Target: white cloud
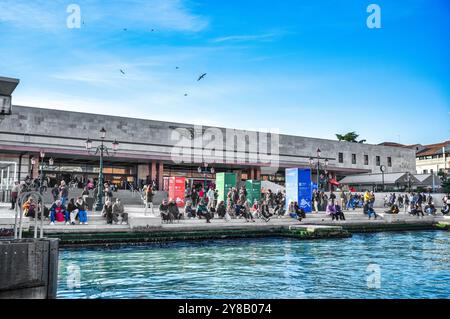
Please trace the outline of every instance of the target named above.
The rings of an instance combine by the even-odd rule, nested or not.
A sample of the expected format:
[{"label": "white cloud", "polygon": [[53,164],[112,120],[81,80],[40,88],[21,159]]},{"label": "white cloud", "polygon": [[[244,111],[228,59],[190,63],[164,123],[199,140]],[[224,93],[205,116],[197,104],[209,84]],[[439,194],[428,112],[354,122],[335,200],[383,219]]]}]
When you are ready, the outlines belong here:
[{"label": "white cloud", "polygon": [[237,42],[258,41],[269,41],[274,39],[280,35],[280,33],[278,32],[273,32],[271,33],[267,33],[256,35],[234,35],[222,37],[217,38],[212,41],[216,43],[229,42]]},{"label": "white cloud", "polygon": [[[2,0],[0,3],[0,22],[3,22],[17,26],[31,28],[47,29],[48,30],[65,27],[65,21],[64,17],[55,15],[53,8],[55,4],[60,3],[58,0],[51,3],[40,1],[39,0],[31,2],[32,1],[14,0]],[[61,12],[65,13],[65,7],[62,6]]]},{"label": "white cloud", "polygon": [[[99,0],[73,0],[81,9],[81,19],[86,25],[93,26],[98,29],[104,28],[115,29],[129,28],[136,30],[147,30],[154,29],[166,31],[177,31],[198,32],[206,28],[209,23],[206,17],[191,12],[183,0],[133,0],[117,2],[113,1],[107,3]],[[70,2],[59,0],[46,1],[38,0],[33,1],[21,0],[0,0],[0,21],[12,24],[18,27],[41,29],[48,31],[66,29],[66,20],[69,15],[66,10]]]}]

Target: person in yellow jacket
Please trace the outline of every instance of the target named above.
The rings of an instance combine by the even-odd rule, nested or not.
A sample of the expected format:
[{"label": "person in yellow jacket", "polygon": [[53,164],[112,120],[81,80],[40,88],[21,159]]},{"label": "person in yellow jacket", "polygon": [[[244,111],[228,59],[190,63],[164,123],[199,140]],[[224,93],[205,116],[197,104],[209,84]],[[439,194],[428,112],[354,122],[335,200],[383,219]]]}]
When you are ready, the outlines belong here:
[{"label": "person in yellow jacket", "polygon": [[32,197],[28,197],[30,198],[23,204],[22,209],[23,207],[24,216],[29,217],[35,217],[35,213],[37,205]]},{"label": "person in yellow jacket", "polygon": [[371,195],[367,189],[366,192],[364,194],[364,202],[365,204],[370,202],[371,196]]}]

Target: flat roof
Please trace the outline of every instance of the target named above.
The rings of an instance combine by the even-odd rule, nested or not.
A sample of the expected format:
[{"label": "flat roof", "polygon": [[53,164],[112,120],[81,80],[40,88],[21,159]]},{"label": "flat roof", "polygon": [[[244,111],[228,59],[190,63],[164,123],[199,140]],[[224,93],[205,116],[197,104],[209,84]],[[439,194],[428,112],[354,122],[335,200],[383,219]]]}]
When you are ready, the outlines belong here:
[{"label": "flat roof", "polygon": [[0,77],[0,95],[10,96],[12,93],[16,88],[20,81],[19,79],[3,77]]}]

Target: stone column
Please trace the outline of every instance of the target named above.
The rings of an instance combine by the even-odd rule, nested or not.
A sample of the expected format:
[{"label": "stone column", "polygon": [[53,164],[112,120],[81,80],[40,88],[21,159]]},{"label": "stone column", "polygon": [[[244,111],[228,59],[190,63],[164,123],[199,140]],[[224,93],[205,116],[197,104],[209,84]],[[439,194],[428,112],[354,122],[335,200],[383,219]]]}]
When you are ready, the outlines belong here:
[{"label": "stone column", "polygon": [[[33,173],[31,177],[34,179],[38,177],[39,175],[40,156],[40,155],[41,154],[34,154],[35,164],[33,167],[32,165]],[[30,158],[30,166],[31,164],[31,156]]]},{"label": "stone column", "polygon": [[249,173],[249,179],[251,180],[255,179],[255,170],[254,168],[250,168],[249,171],[250,175]]},{"label": "stone column", "polygon": [[151,178],[152,180],[156,180],[157,174],[157,167],[156,169],[157,164],[156,161],[152,161],[151,164]]},{"label": "stone column", "polygon": [[149,165],[145,164],[139,164],[138,167],[138,185],[140,182],[140,180],[144,180],[144,184],[146,180],[146,179],[149,174]]},{"label": "stone column", "polygon": [[257,167],[259,168],[255,168],[255,179],[257,180],[261,180],[261,168]]},{"label": "stone column", "polygon": [[162,190],[163,188],[163,178],[164,170],[164,166],[163,162],[159,162],[159,166],[158,179],[158,184],[159,190]]}]

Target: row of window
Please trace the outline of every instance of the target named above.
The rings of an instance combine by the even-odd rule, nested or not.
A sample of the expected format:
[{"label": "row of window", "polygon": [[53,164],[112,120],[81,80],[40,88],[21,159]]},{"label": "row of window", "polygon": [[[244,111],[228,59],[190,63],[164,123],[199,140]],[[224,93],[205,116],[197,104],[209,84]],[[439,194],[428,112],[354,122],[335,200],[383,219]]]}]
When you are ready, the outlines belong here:
[{"label": "row of window", "polygon": [[[344,155],[343,153],[339,153],[338,155],[338,159],[339,163],[343,163],[344,161]],[[376,166],[380,166],[381,164],[381,160],[380,156],[375,156],[375,160]],[[368,155],[364,155],[364,165],[369,165],[369,157]],[[356,154],[352,154],[352,164],[357,164],[357,158]],[[388,167],[392,167],[392,159],[391,157],[387,157],[387,165]]]},{"label": "row of window", "polygon": [[[423,174],[428,174],[428,170],[423,170]],[[430,169],[429,173],[432,174],[434,173],[434,170],[432,169]],[[441,168],[440,167],[439,172],[444,172],[444,170],[445,169]]]},{"label": "row of window", "polygon": [[443,154],[439,154],[437,155],[421,156],[418,157],[419,160],[427,160],[432,159],[443,158]]}]

